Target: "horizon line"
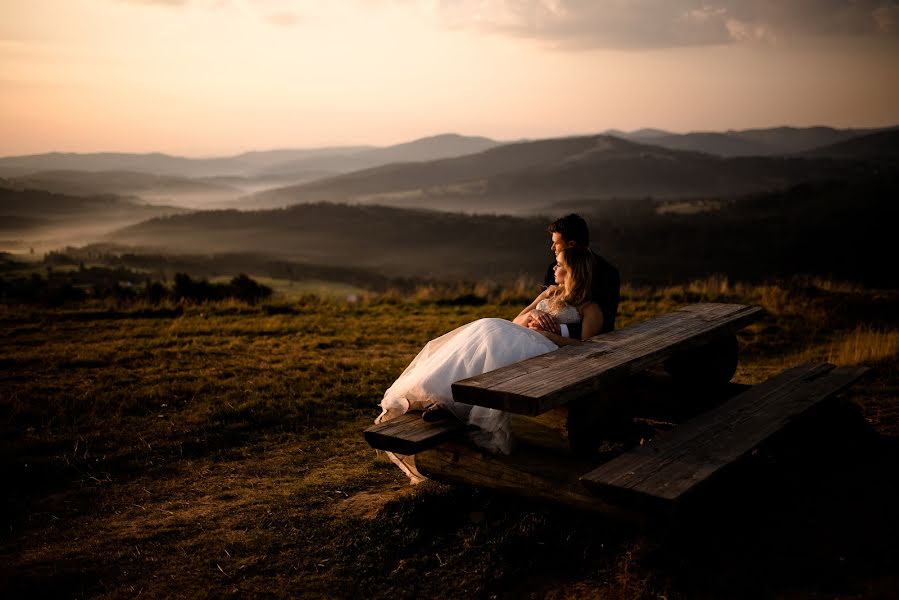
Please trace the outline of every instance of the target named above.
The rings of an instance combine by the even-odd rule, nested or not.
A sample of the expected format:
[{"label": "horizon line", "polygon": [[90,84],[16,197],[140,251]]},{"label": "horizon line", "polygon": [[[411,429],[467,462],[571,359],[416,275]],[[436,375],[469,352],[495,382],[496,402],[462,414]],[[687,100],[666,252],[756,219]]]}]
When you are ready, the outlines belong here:
[{"label": "horizon line", "polygon": [[563,139],[604,135],[614,135],[609,132],[618,132],[629,135],[644,131],[659,131],[669,135],[714,134],[724,134],[781,129],[808,130],[813,129],[830,129],[838,131],[855,130],[887,130],[899,128],[899,121],[884,125],[840,127],[822,124],[803,126],[783,124],[764,127],[752,127],[739,129],[675,131],[659,127],[647,126],[626,130],[611,127],[597,132],[559,134],[542,137],[523,137],[506,140],[495,139],[485,135],[467,134],[449,131],[427,135],[386,145],[378,145],[362,143],[326,144],[315,146],[272,147],[263,149],[256,148],[237,151],[225,154],[184,154],[170,153],[160,150],[136,151],[100,150],[88,151],[74,151],[52,150],[22,154],[0,155],[0,159],[23,158],[52,155],[84,156],[102,154],[146,156],[154,155],[193,160],[211,160],[229,158],[246,154],[285,151],[335,150],[353,148],[368,150],[384,149],[441,137],[455,136],[465,138],[481,138],[496,142],[501,145],[531,142],[541,140]]}]

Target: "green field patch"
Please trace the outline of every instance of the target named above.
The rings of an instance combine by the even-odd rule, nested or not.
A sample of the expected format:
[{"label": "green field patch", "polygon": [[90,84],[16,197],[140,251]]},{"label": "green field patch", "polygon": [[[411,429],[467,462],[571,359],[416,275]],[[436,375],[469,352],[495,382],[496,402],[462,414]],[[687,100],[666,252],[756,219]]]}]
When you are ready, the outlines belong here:
[{"label": "green field patch", "polygon": [[[363,288],[340,282],[313,279],[300,281],[268,277],[250,273],[251,277],[260,284],[270,287],[274,292],[274,300],[284,302],[295,301],[305,297],[310,297],[334,300],[360,299],[371,293]],[[209,279],[215,283],[227,283],[232,278],[223,276]]]}]

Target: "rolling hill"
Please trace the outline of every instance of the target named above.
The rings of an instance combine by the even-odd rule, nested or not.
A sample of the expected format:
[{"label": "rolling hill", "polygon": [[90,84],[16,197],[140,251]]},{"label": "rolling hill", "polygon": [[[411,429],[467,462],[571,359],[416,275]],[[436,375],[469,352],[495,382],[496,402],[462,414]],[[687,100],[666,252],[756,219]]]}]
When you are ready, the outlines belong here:
[{"label": "rolling hill", "polygon": [[366,169],[391,163],[418,162],[435,160],[477,153],[500,144],[496,141],[481,137],[468,137],[455,134],[445,134],[417,140],[388,147],[368,149],[339,156],[321,156],[296,159],[273,165],[259,171],[259,176],[274,177],[282,177],[304,173],[315,174],[316,178]]},{"label": "rolling hill", "polygon": [[[831,181],[797,185],[783,191],[755,194],[727,201],[715,210],[681,214],[657,211],[658,202],[647,198],[604,202],[600,211],[592,201],[569,207],[587,216],[595,246],[620,269],[623,280],[650,283],[680,281],[721,273],[738,280],[759,280],[803,274],[837,278],[887,287],[897,285],[895,270],[882,267],[884,257],[891,255],[892,228],[895,221],[895,198],[899,192],[899,177],[894,171],[859,181]],[[509,282],[523,275],[541,278],[549,261],[546,227],[551,218],[463,214],[373,206],[375,205],[299,204],[283,209],[243,212],[235,210],[196,213],[155,219],[115,232],[106,239],[119,244],[158,248],[170,252],[216,254],[239,251],[251,252],[285,261],[372,271],[379,276],[447,280],[492,280]]]},{"label": "rolling hill", "polygon": [[[101,185],[135,189],[229,190],[228,178],[200,181],[130,172],[96,173],[54,172],[0,181],[0,238],[23,247],[49,248],[105,240],[162,253],[244,253],[335,269],[354,268],[385,277],[512,280],[523,273],[541,276],[547,260],[545,225],[551,218],[576,209],[602,225],[602,245],[627,278],[644,281],[671,280],[722,271],[745,277],[803,272],[874,281],[885,272],[875,264],[890,251],[883,245],[892,235],[883,229],[895,221],[894,201],[899,187],[899,159],[896,155],[898,130],[886,130],[788,157],[721,157],[706,153],[669,149],[607,135],[583,136],[495,145],[477,153],[420,162],[397,162],[241,198],[240,208],[255,207],[253,211],[219,210],[188,214],[170,206],[151,206],[114,195],[90,193]],[[441,136],[393,148],[392,157],[400,160],[407,153],[450,152],[453,140]],[[22,188],[28,184],[74,188],[83,196]],[[456,151],[493,141],[458,137]],[[671,209],[674,200],[693,205]],[[368,152],[354,149],[344,156]]]},{"label": "rolling hill", "polygon": [[696,132],[683,134],[645,135],[638,137],[627,135],[622,137],[630,140],[674,150],[706,153],[722,157],[749,156],[765,156],[778,153],[769,146],[763,143],[746,139],[729,133],[709,132]]},{"label": "rolling hill", "polygon": [[7,187],[23,190],[41,190],[74,196],[98,196],[109,195],[138,197],[146,201],[177,203],[177,198],[198,202],[226,201],[241,195],[242,191],[236,187],[213,181],[126,171],[41,171],[33,174],[11,177],[7,181]]},{"label": "rolling hill", "polygon": [[305,204],[282,209],[247,212],[236,211],[209,211],[155,219],[125,228],[106,236],[108,242],[163,249],[169,252],[196,253],[254,252],[282,260],[293,260],[304,263],[364,269],[390,277],[409,277],[470,278],[475,272],[488,279],[511,280],[532,267],[539,270],[551,258],[544,242],[546,223],[541,219],[521,219],[507,216],[473,217],[461,214],[371,206],[353,206],[334,204]]},{"label": "rolling hill", "polygon": [[892,129],[857,137],[840,143],[815,149],[804,154],[811,158],[827,158],[872,161],[870,160],[893,162],[899,160],[899,129]]},{"label": "rolling hill", "polygon": [[328,155],[338,156],[359,151],[365,147],[338,147],[306,150],[276,150],[260,152],[250,152],[230,157],[212,158],[189,158],[156,153],[139,154],[129,153],[51,153],[0,158],[0,174],[7,177],[24,175],[42,171],[123,171],[183,177],[212,177],[222,175],[249,176],[272,165],[291,160]]},{"label": "rolling hill", "polygon": [[29,248],[45,251],[71,245],[82,245],[97,239],[112,230],[159,216],[184,213],[185,209],[175,207],[140,204],[132,200],[111,195],[75,196],[61,194],[40,190],[25,190],[3,187],[4,181],[0,181],[0,249],[10,251],[21,251]]},{"label": "rolling hill", "polygon": [[156,153],[145,154],[111,153],[80,154],[74,153],[52,153],[0,158],[0,176],[9,177],[20,176],[43,171],[120,171],[181,177],[202,178],[226,176],[237,177],[306,180],[328,174],[341,173],[393,162],[431,160],[476,152],[499,144],[495,141],[480,137],[468,137],[455,134],[444,134],[386,147],[346,146],[306,149],[260,151],[219,158],[188,158]]},{"label": "rolling hill", "polygon": [[799,183],[865,177],[874,169],[871,165],[855,161],[838,162],[801,157],[747,157],[723,158],[703,153],[673,150],[629,141],[606,135],[599,135],[507,144],[476,154],[415,164],[393,164],[299,185],[265,191],[241,200],[240,207],[265,208],[311,202],[371,203],[450,210],[517,213],[540,211],[551,205],[576,198],[610,199],[615,198],[735,197],[746,194],[780,190]]},{"label": "rolling hill", "polygon": [[182,213],[186,210],[177,207],[142,204],[129,199],[111,195],[74,196],[39,190],[27,189],[23,190],[0,186],[0,215],[45,219],[66,222],[73,220],[116,220],[122,218],[143,220],[162,215]]},{"label": "rolling hill", "polygon": [[701,152],[724,157],[765,156],[786,156],[809,151],[821,147],[828,146],[884,130],[882,128],[860,129],[836,129],[828,127],[797,128],[793,127],[742,130],[729,130],[725,132],[693,132],[682,134],[675,134],[658,130],[641,130],[629,133],[615,131],[609,134],[633,141],[660,146],[668,149]]}]

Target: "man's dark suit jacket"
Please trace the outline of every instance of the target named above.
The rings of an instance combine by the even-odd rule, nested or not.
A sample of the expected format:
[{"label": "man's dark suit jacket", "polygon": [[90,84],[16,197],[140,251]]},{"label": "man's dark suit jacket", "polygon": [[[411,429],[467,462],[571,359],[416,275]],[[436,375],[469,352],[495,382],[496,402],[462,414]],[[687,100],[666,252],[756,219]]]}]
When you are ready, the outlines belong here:
[{"label": "man's dark suit jacket", "polygon": [[[618,270],[606,260],[591,250],[594,257],[593,277],[591,289],[591,299],[597,303],[603,315],[602,333],[614,330],[620,298],[620,276]],[[544,283],[547,287],[555,284],[554,271],[555,261],[548,268]],[[581,323],[568,325],[571,337],[580,339],[581,335]]]}]

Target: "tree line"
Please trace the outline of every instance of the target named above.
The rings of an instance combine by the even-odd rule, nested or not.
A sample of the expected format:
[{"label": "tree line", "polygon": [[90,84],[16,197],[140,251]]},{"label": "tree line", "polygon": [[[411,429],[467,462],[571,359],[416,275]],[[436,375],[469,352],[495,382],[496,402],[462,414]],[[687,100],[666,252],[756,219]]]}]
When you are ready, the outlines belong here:
[{"label": "tree line", "polygon": [[184,273],[176,273],[171,285],[144,277],[140,274],[123,268],[81,267],[76,270],[61,271],[47,268],[45,275],[35,272],[28,275],[9,273],[0,276],[0,301],[53,306],[82,302],[90,299],[113,299],[117,301],[144,301],[155,305],[166,301],[199,303],[232,299],[254,305],[272,296],[273,290],[242,273],[235,276],[227,283],[214,283],[204,279],[195,279]]}]

